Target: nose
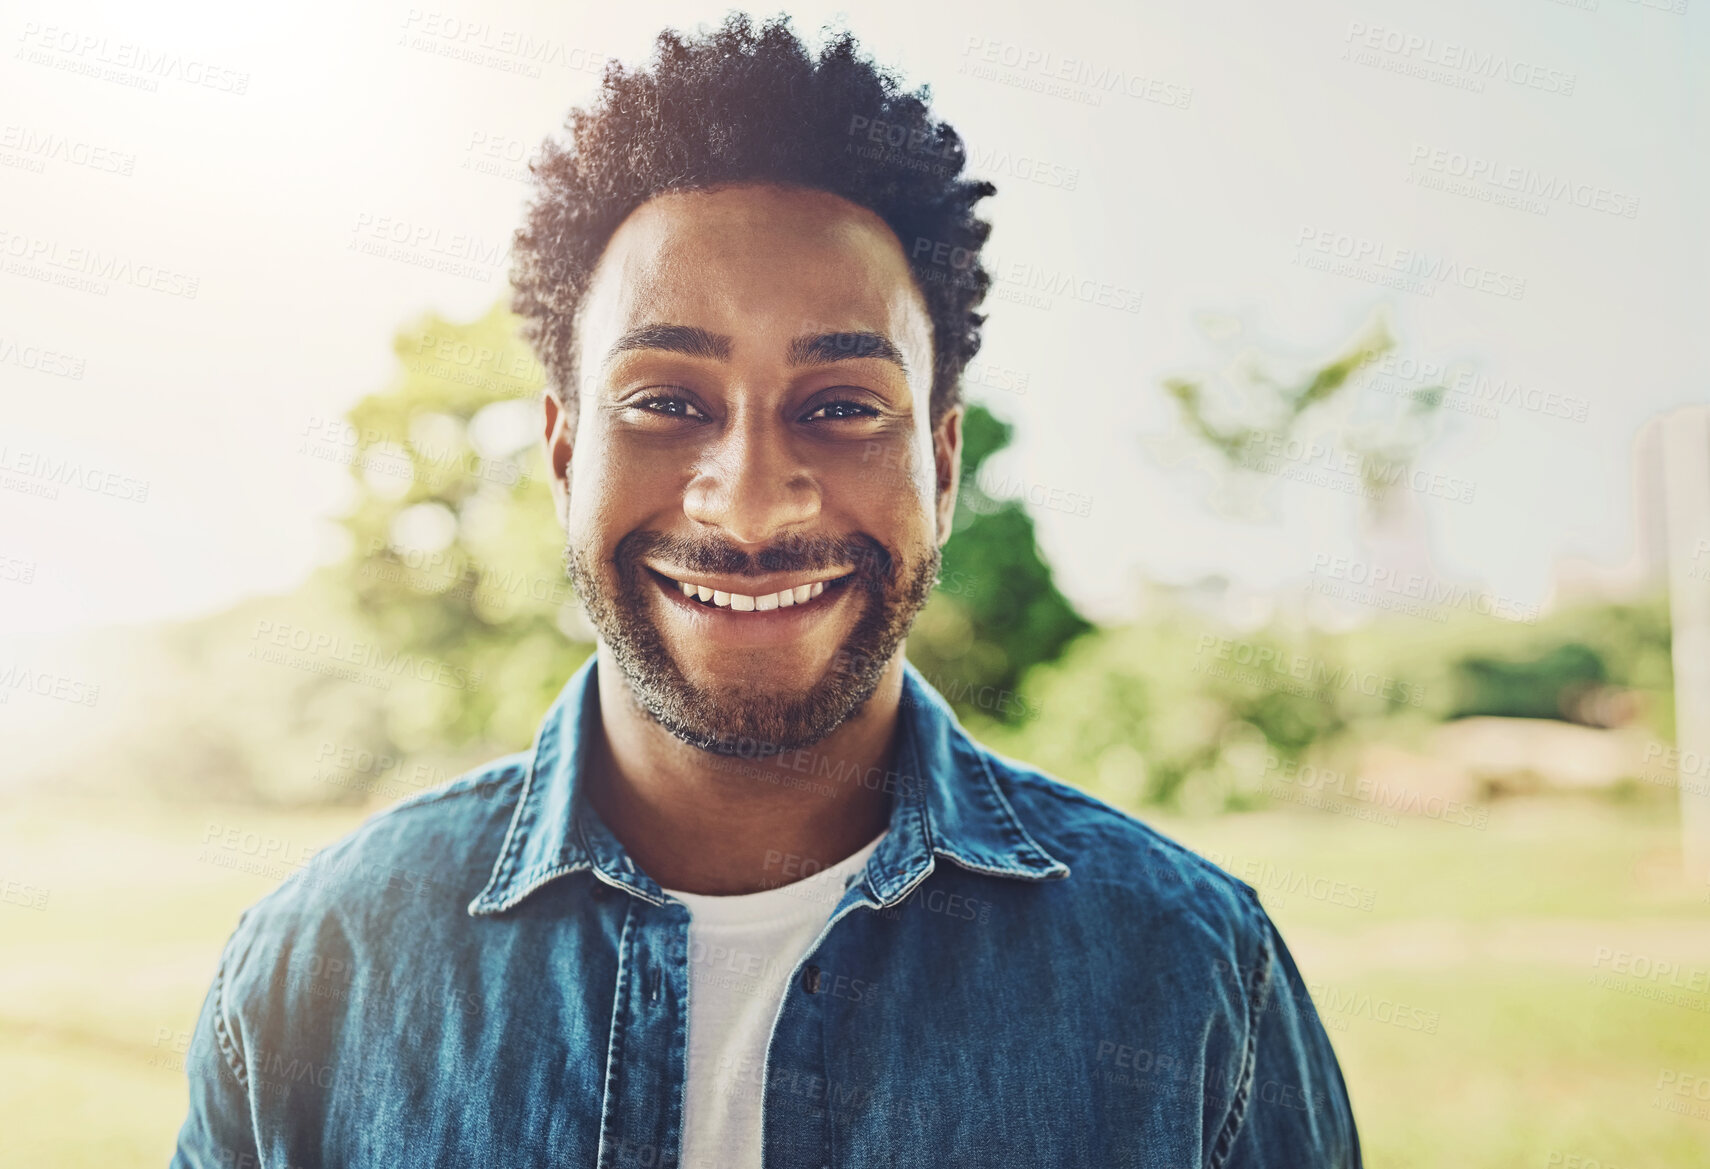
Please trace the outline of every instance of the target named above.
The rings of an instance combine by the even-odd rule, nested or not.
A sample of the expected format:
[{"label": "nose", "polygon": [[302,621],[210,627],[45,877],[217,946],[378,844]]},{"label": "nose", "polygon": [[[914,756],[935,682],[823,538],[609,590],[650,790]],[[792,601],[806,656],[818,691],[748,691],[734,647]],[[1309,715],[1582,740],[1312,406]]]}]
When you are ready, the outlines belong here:
[{"label": "nose", "polygon": [[707,449],[686,490],[684,508],[689,519],[721,530],[730,539],[755,551],[817,520],[821,506],[821,488],[786,422],[764,410],[748,409],[732,414],[717,442]]}]

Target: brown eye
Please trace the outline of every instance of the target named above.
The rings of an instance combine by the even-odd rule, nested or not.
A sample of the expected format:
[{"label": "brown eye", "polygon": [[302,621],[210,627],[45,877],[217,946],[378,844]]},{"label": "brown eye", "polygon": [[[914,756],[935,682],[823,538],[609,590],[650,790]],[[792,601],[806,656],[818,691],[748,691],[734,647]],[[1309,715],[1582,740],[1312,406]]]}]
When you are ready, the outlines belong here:
[{"label": "brown eye", "polygon": [[871,407],[860,403],[846,400],[839,400],[825,403],[817,407],[806,416],[806,421],[821,418],[825,420],[839,420],[857,418],[875,417],[879,413]]},{"label": "brown eye", "polygon": [[703,419],[707,416],[685,398],[671,395],[658,395],[644,400],[636,404],[637,408],[653,413],[671,417],[678,417],[694,419]]}]

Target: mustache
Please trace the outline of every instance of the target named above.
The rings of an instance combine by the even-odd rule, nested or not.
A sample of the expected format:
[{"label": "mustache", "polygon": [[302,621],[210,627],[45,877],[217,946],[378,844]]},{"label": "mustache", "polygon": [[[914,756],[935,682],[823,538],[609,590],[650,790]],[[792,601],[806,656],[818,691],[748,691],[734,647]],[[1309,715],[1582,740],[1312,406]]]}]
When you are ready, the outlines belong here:
[{"label": "mustache", "polygon": [[642,560],[648,557],[666,561],[687,571],[729,576],[760,576],[774,573],[811,572],[852,567],[857,575],[884,586],[894,584],[897,561],[877,539],[862,532],[838,537],[826,535],[791,535],[752,554],[718,537],[685,537],[638,529],[621,538],[612,557],[621,575],[627,579],[642,572]]}]

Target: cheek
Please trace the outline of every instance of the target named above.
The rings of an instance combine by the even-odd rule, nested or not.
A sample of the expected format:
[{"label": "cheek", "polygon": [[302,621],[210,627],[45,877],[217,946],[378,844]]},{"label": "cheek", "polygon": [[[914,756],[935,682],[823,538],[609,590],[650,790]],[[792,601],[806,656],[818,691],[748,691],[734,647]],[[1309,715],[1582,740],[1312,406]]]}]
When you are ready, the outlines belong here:
[{"label": "cheek", "polygon": [[859,527],[889,544],[908,544],[924,539],[935,523],[936,492],[934,471],[929,452],[925,456],[913,446],[877,450],[862,462],[840,467],[826,477],[827,497]]},{"label": "cheek", "polygon": [[645,460],[632,457],[604,441],[590,451],[586,445],[572,462],[567,530],[576,546],[599,550],[603,557],[625,536],[643,524],[646,517],[657,510],[657,496],[661,495],[661,478],[656,461],[651,472]]}]

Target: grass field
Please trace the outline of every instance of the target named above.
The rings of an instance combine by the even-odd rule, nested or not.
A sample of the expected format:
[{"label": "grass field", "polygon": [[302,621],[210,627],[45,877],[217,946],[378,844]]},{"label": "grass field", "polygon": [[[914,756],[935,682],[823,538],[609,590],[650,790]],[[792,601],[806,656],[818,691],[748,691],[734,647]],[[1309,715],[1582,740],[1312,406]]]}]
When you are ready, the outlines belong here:
[{"label": "grass field", "polygon": [[[1370,1166],[1395,1167],[1710,1166],[1710,898],[1679,878],[1676,826],[1665,806],[1535,800],[1498,805],[1482,830],[1426,820],[1386,825],[1337,816],[1274,812],[1155,824],[1258,886],[1306,975],[1344,1067]],[[0,822],[0,1124],[0,1165],[116,1168],[166,1163],[186,1104],[181,1053],[223,942],[241,909],[278,883],[288,862],[346,832],[363,814],[60,801],[7,805]]]}]

